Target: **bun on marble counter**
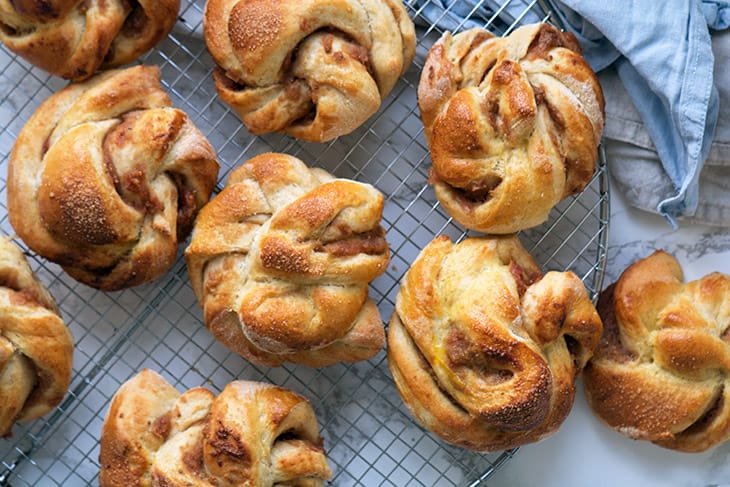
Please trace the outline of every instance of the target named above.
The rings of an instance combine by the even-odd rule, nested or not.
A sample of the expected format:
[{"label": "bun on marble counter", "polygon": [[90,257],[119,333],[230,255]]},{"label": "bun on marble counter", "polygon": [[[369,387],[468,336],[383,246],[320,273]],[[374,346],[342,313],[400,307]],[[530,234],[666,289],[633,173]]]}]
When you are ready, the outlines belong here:
[{"label": "bun on marble counter", "polygon": [[381,223],[384,196],[371,185],[334,177],[321,169],[310,169],[301,160],[285,154],[265,153],[250,159],[231,173],[224,189],[205,206],[198,216],[186,256],[192,287],[204,311],[204,322],[213,335],[224,344],[253,363],[270,366],[291,362],[317,367],[368,359],[380,351],[384,343],[384,326],[376,305],[368,296],[368,284],[385,271],[389,260],[389,249]]},{"label": "bun on marble counter", "polygon": [[99,69],[118,67],[132,62],[159,43],[171,30],[176,22],[180,5],[180,0],[141,0],[132,2],[125,0],[13,0],[0,3],[0,40],[10,50],[18,54],[32,64],[52,74],[71,80],[81,80],[90,77]]},{"label": "bun on marble counter", "polygon": [[199,208],[207,202],[216,182],[219,166],[212,146],[183,111],[173,108],[160,83],[160,73],[158,67],[137,66],[119,70],[106,71],[83,82],[74,83],[51,96],[41,104],[19,133],[10,156],[7,192],[8,217],[16,233],[35,253],[62,266],[66,272],[79,281],[105,291],[119,290],[155,279],[169,270],[175,260],[179,242],[188,235]]},{"label": "bun on marble counter", "polygon": [[603,422],[621,434],[631,438],[650,441],[665,448],[688,452],[704,451],[730,438],[730,287],[730,276],[716,272],[686,283],[680,264],[672,255],[658,249],[653,254],[630,265],[615,282],[601,293],[598,306],[605,328],[598,348],[584,371],[585,390],[589,404]]},{"label": "bun on marble counter", "polygon": [[562,32],[547,24],[540,23],[521,27],[501,39],[483,29],[475,28],[453,35],[447,31],[432,47],[424,64],[418,88],[418,102],[432,159],[430,180],[440,203],[455,220],[468,229],[497,234],[511,233],[541,224],[547,219],[550,211],[561,200],[584,189],[593,177],[604,123],[604,99],[598,79],[582,56],[580,47],[572,34]]},{"label": "bun on marble counter", "polygon": [[193,388],[181,394],[156,372],[145,369],[121,386],[114,396],[102,428],[99,461],[101,468],[99,477],[100,487],[133,486],[245,485],[258,486],[293,485],[322,486],[331,475],[313,408],[305,398],[286,389],[261,382],[233,380],[218,395],[202,387]]},{"label": "bun on marble counter", "polygon": [[411,64],[415,51],[415,28],[401,0],[287,0],[275,2],[236,0],[208,0],[204,16],[204,31],[206,44],[217,66],[214,77],[218,94],[238,115],[251,133],[283,132],[308,142],[323,142],[353,131],[378,110],[382,102]]},{"label": "bun on marble counter", "polygon": [[74,347],[73,338],[62,318],[55,301],[48,291],[35,276],[25,256],[18,247],[6,237],[0,237],[0,399],[0,437],[10,434],[14,422],[33,420],[49,412],[62,401],[68,390],[71,378]]},{"label": "bun on marble counter", "polygon": [[549,272],[544,275],[516,236],[466,238],[456,245],[445,236],[438,237],[425,247],[403,278],[388,329],[387,355],[390,369],[399,393],[420,424],[449,443],[477,451],[498,451],[537,441],[556,432],[573,406],[576,380],[600,339],[602,324],[582,282],[573,272]]}]

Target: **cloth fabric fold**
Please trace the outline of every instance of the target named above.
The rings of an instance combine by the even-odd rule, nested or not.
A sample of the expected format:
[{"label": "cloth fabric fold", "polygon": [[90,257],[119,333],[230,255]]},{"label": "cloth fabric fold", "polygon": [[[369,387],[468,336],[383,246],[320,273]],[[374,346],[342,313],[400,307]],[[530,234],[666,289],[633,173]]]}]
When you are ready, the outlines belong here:
[{"label": "cloth fabric fold", "polygon": [[[695,216],[699,203],[699,175],[710,151],[719,113],[719,96],[713,77],[714,61],[710,30],[727,28],[730,15],[730,5],[725,1],[688,0],[612,2],[577,0],[550,0],[558,17],[578,38],[584,50],[585,57],[597,73],[612,65],[643,122],[671,185],[665,188],[664,197],[657,202],[656,211],[667,217],[675,227],[677,218]],[[658,189],[647,185],[655,177],[637,169],[632,171],[636,192],[645,188]]]}]

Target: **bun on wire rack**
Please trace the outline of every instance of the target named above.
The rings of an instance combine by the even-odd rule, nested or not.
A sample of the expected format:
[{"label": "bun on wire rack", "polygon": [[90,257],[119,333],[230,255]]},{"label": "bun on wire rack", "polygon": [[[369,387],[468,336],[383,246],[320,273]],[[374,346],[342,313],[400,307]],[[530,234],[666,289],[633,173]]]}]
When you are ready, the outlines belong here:
[{"label": "bun on wire rack", "polygon": [[171,30],[177,20],[181,0],[140,0],[132,2],[127,0],[14,0],[4,1],[0,7],[0,39],[6,47],[31,63],[52,74],[71,80],[83,80],[93,75],[100,69],[116,68],[134,61],[161,41]]},{"label": "bun on wire rack", "polygon": [[204,16],[204,30],[206,45],[217,65],[214,78],[218,94],[238,115],[251,133],[283,132],[308,142],[325,142],[355,130],[377,111],[398,80],[410,67],[415,51],[415,28],[401,0],[286,0],[274,2],[239,0],[208,0]]},{"label": "bun on wire rack", "polygon": [[270,366],[291,362],[320,368],[339,362],[354,362],[371,358],[383,348],[384,326],[376,305],[368,295],[368,284],[385,271],[389,260],[389,249],[381,223],[384,196],[371,185],[334,177],[323,170],[308,168],[301,160],[285,154],[267,153],[252,158],[231,173],[224,189],[205,206],[196,221],[190,244],[185,253],[192,286],[203,309],[205,325],[218,340],[253,363]]},{"label": "bun on wire rack", "polygon": [[440,203],[457,222],[469,229],[487,233],[506,234],[539,225],[547,219],[550,211],[561,200],[584,189],[593,177],[604,123],[604,99],[598,79],[582,56],[580,47],[572,34],[562,32],[547,24],[541,23],[519,27],[507,36],[500,38],[481,28],[475,28],[453,35],[448,31],[433,45],[424,64],[418,88],[418,102],[432,161],[430,180]]},{"label": "bun on wire rack", "polygon": [[542,272],[515,235],[469,238],[455,244],[445,236],[439,236],[423,249],[403,278],[388,329],[387,355],[389,366],[400,396],[422,426],[451,444],[478,451],[498,451],[537,441],[557,431],[571,410],[575,394],[575,381],[593,352],[601,335],[602,323],[580,279],[571,272]]},{"label": "bun on wire rack", "polygon": [[219,168],[215,151],[183,111],[173,108],[169,96],[161,89],[159,68],[150,66],[136,66],[125,69],[105,71],[83,82],[72,83],[43,102],[21,130],[10,153],[7,193],[8,217],[16,233],[35,253],[62,266],[67,273],[84,284],[106,291],[120,290],[156,279],[169,270],[177,255],[178,243],[190,233],[196,213],[208,200],[215,184]]}]

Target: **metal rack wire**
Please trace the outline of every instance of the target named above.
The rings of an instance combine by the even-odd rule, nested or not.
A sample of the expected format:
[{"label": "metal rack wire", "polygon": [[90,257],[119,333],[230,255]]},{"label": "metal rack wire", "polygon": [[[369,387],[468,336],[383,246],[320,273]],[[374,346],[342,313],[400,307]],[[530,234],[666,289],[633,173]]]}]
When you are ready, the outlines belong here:
[{"label": "metal rack wire", "polygon": [[[235,378],[269,381],[305,395],[315,407],[334,474],[331,485],[343,486],[479,485],[510,459],[515,451],[480,454],[449,446],[416,425],[393,386],[383,351],[370,361],[315,369],[288,365],[277,368],[256,368],[215,341],[204,327],[201,313],[190,286],[181,251],[171,271],[153,283],[114,293],[103,293],[73,281],[57,266],[27,252],[35,271],[53,294],[75,338],[74,375],[68,395],[56,411],[28,424],[14,426],[12,438],[0,439],[0,485],[98,485],[98,444],[101,427],[112,396],[121,384],[145,366],[157,370],[180,390],[205,385],[216,391]],[[416,89],[425,55],[444,29],[455,30],[478,24],[504,35],[521,23],[550,19],[543,4],[537,0],[467,1],[406,0],[407,7],[419,30],[416,60],[377,113],[365,126],[328,144],[307,144],[282,135],[251,136],[228,108],[217,98],[211,76],[213,65],[201,36],[204,1],[183,1],[179,21],[169,37],[139,61],[160,66],[164,85],[176,106],[186,111],[215,147],[221,160],[220,188],[231,170],[260,152],[277,151],[293,154],[312,166],[321,166],[339,176],[372,183],[387,196],[383,222],[393,256],[388,271],[371,285],[371,293],[386,322],[392,312],[400,278],[423,247],[438,233],[461,239],[467,234],[440,208],[427,181],[430,161],[417,108]],[[600,290],[605,266],[608,217],[608,190],[604,156],[590,185],[583,193],[558,205],[546,224],[520,234],[523,242],[545,269],[571,269],[581,277],[594,298]],[[7,218],[5,191],[8,156],[18,131],[44,99],[67,83],[36,69],[3,48],[0,52],[0,157],[0,233],[13,234]]]}]

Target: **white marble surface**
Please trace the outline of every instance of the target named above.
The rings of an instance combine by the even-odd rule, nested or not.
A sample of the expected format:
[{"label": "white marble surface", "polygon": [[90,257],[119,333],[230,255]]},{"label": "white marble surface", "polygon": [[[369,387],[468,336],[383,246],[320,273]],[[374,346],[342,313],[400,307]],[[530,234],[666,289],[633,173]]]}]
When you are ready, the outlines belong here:
[{"label": "white marble surface", "polygon": [[[730,486],[730,441],[701,454],[678,453],[649,443],[629,439],[614,432],[599,422],[589,409],[580,382],[575,405],[566,421],[556,434],[538,443],[522,447],[513,458],[488,481],[490,487],[549,486],[616,486],[629,487],[636,486],[689,487]],[[695,279],[713,271],[730,272],[730,227],[724,228],[683,224],[675,231],[660,217],[627,207],[619,194],[613,192],[611,196],[611,215],[607,269],[604,287],[617,278],[628,264],[647,255],[657,248],[662,248],[676,256],[682,265],[687,280]]]}]

